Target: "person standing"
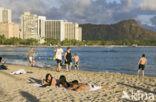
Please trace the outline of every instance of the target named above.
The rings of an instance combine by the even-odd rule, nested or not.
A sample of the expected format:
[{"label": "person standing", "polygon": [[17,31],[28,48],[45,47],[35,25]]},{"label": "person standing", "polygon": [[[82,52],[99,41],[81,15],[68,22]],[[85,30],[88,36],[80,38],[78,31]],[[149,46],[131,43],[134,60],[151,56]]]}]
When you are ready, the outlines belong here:
[{"label": "person standing", "polygon": [[31,48],[30,49],[25,58],[27,59],[27,56],[29,56],[29,62],[32,67],[34,66],[33,60],[33,56],[35,52],[34,53],[34,48],[33,47]]},{"label": "person standing", "polygon": [[34,50],[33,57],[33,66],[34,66],[36,61],[34,60],[37,58],[37,54],[38,55],[36,50]]},{"label": "person standing", "polygon": [[57,45],[59,46],[53,51],[56,52],[56,56],[57,66],[57,71],[60,71],[61,69],[61,65],[63,53],[63,48],[62,50],[61,45]]},{"label": "person standing", "polygon": [[139,64],[138,69],[138,76],[140,72],[140,69],[142,69],[142,76],[144,76],[144,70],[145,66],[147,63],[147,59],[145,58],[145,54],[142,54],[142,57],[139,59],[138,66]]},{"label": "person standing", "polygon": [[66,70],[68,71],[71,70],[72,64],[72,55],[70,47],[68,47],[67,50],[67,52],[66,52],[64,57],[66,66]]},{"label": "person standing", "polygon": [[75,69],[75,70],[78,69],[79,71],[79,66],[80,60],[78,54],[75,54],[74,57]]}]

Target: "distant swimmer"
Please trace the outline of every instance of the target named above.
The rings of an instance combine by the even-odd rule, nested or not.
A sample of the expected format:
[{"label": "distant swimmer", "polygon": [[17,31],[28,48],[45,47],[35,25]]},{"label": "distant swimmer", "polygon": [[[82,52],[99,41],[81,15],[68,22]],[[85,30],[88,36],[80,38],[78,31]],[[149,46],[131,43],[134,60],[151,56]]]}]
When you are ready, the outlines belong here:
[{"label": "distant swimmer", "polygon": [[138,65],[139,65],[138,68],[138,76],[140,72],[140,69],[142,69],[142,74],[144,77],[144,70],[145,66],[147,63],[147,59],[145,58],[145,54],[142,54],[142,56],[139,60]]}]

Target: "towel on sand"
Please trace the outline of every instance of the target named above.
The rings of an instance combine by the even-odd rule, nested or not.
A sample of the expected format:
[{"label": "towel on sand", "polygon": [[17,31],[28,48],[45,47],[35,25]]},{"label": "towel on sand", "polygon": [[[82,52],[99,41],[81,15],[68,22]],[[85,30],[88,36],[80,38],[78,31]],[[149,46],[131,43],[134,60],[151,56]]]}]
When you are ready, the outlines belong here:
[{"label": "towel on sand", "polygon": [[43,85],[38,83],[33,83],[29,85],[32,85],[30,86],[40,87]]},{"label": "towel on sand", "polygon": [[19,69],[19,70],[9,73],[13,75],[18,74],[25,74],[27,72],[23,69]]}]

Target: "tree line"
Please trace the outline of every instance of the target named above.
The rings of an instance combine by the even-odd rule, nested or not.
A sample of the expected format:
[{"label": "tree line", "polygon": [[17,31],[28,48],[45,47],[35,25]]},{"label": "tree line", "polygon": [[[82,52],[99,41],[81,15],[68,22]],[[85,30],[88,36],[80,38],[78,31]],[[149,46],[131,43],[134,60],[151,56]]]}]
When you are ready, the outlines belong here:
[{"label": "tree line", "polygon": [[0,44],[3,45],[1,44],[6,45],[34,45],[38,44],[38,41],[35,39],[23,39],[14,37],[7,39],[4,35],[0,35]]},{"label": "tree line", "polygon": [[[41,44],[44,45],[48,45],[46,46],[61,44],[63,46],[69,46],[71,45],[76,46],[80,46],[91,45],[89,46],[96,45],[121,45],[132,46],[134,44],[142,46],[156,46],[156,40],[85,40],[81,41],[73,40],[67,40],[61,41],[53,39],[46,39],[45,43]],[[41,45],[38,40],[34,39],[27,39],[15,38],[15,37],[7,39],[7,38],[4,37],[6,36],[0,35],[0,44],[3,45]]]}]

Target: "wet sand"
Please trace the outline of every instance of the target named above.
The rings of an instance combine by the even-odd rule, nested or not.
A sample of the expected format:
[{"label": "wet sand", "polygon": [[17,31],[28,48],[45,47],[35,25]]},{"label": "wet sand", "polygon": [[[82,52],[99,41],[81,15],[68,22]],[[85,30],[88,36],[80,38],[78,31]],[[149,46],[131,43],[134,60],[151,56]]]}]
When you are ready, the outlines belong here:
[{"label": "wet sand", "polygon": [[[123,91],[127,92],[128,95],[131,96],[132,92],[136,93],[136,99],[138,99],[137,97],[137,93],[142,95],[146,93],[148,98],[147,102],[152,102],[156,101],[156,77],[144,77],[140,76],[123,74],[117,73],[109,73],[95,72],[81,71],[77,71],[65,72],[67,71],[63,70],[60,72],[56,72],[56,69],[54,68],[49,69],[45,68],[38,68],[26,66],[11,65],[7,65],[9,69],[7,70],[0,70],[0,77],[1,81],[0,86],[0,102],[126,102],[137,101],[131,98],[133,98],[134,97],[130,97],[130,99],[122,98],[123,94]],[[77,80],[81,82],[82,83],[87,83],[91,82],[92,84],[99,85],[108,85],[111,87],[107,89],[101,89],[94,91],[88,91],[80,92],[68,91],[53,87],[49,86],[44,88],[32,86],[29,84],[34,83],[41,83],[41,79],[42,75],[44,77],[47,73],[51,73],[56,79],[58,79],[60,75],[65,75],[67,79],[67,81]],[[18,70],[19,69],[23,69],[28,72],[26,74],[14,75],[10,75],[10,72]],[[152,96],[150,95],[154,95],[154,100],[149,100]],[[144,97],[144,100],[146,100],[146,97]]]}]

